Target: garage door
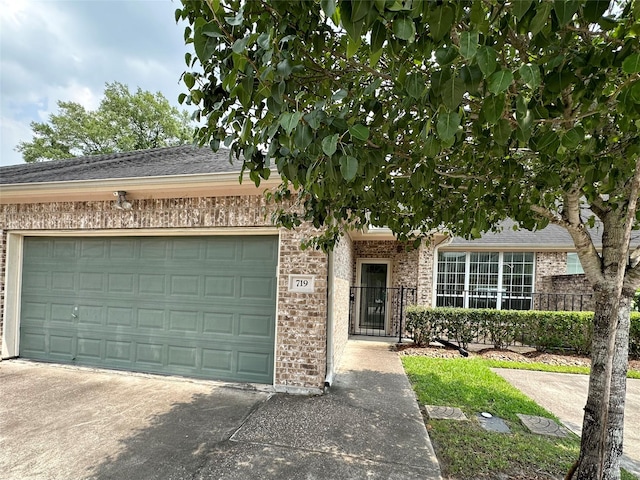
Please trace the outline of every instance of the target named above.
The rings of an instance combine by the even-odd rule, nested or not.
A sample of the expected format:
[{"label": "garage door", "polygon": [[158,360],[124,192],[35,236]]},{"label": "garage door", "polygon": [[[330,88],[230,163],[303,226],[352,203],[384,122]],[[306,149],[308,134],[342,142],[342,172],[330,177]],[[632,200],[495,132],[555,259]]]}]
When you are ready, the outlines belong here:
[{"label": "garage door", "polygon": [[278,239],[272,236],[210,237],[24,238],[21,304],[20,356],[32,359],[138,371],[237,381],[272,383],[273,377]]}]

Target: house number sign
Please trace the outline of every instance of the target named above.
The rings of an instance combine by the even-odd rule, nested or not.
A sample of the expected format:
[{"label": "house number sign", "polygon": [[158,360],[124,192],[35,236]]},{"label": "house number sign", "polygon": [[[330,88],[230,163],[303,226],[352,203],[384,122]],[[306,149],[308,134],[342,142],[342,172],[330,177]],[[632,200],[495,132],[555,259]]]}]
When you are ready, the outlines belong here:
[{"label": "house number sign", "polygon": [[315,277],[314,275],[289,275],[289,292],[308,293],[314,293],[315,291],[314,283]]}]

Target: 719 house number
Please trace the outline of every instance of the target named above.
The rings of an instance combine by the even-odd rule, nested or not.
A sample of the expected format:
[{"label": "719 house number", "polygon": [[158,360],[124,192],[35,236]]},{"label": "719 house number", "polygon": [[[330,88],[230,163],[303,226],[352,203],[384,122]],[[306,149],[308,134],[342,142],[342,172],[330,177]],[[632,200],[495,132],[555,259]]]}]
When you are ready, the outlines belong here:
[{"label": "719 house number", "polygon": [[289,275],[288,289],[292,292],[305,293],[314,293],[315,291],[314,284],[315,276],[311,275]]}]

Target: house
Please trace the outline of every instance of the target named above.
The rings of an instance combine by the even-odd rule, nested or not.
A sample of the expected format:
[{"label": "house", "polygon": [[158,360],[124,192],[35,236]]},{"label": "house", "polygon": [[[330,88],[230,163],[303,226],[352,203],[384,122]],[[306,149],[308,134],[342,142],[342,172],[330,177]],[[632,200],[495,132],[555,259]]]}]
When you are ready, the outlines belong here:
[{"label": "house", "polygon": [[390,292],[401,291],[401,303],[500,308],[534,308],[534,293],[585,290],[585,281],[579,270],[569,237],[554,226],[536,233],[508,230],[472,242],[437,233],[417,249],[408,250],[384,227],[348,233],[332,253],[300,249],[300,241],[315,232],[309,225],[291,231],[273,226],[264,192],[278,184],[273,178],[257,187],[251,182],[238,183],[239,165],[230,164],[227,153],[182,146],[0,168],[0,250],[1,358],[15,357],[128,370],[272,385],[277,392],[320,392],[332,377],[350,333],[391,333],[393,324]]}]

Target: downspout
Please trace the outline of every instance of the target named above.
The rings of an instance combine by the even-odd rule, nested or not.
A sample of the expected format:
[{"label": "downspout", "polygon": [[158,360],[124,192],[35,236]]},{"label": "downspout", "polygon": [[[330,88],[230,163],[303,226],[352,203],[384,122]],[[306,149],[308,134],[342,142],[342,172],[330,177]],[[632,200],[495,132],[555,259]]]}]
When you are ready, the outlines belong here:
[{"label": "downspout", "polygon": [[439,248],[447,245],[451,243],[454,237],[448,236],[447,238],[434,247],[433,254],[432,280],[431,295],[431,307],[435,307],[437,300],[437,280],[438,252]]},{"label": "downspout", "polygon": [[334,373],[334,347],[333,343],[334,337],[334,310],[333,306],[334,282],[334,255],[331,250],[328,254],[327,290],[327,319],[326,326],[327,330],[326,335],[326,372],[324,386],[325,386],[325,390],[330,387],[333,381]]}]

